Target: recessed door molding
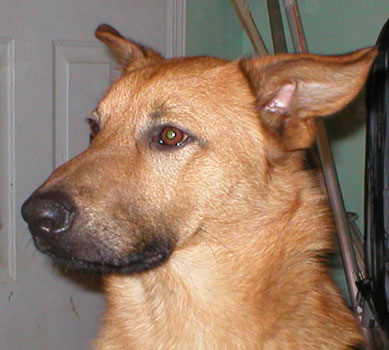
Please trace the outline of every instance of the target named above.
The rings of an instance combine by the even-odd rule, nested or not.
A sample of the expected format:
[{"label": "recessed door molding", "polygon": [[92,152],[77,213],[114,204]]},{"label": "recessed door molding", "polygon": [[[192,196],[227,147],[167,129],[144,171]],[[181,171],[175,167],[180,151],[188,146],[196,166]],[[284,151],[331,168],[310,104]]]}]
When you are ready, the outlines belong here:
[{"label": "recessed door molding", "polygon": [[15,113],[14,104],[15,82],[15,69],[14,40],[7,38],[0,38],[0,282],[15,280],[15,185]]}]

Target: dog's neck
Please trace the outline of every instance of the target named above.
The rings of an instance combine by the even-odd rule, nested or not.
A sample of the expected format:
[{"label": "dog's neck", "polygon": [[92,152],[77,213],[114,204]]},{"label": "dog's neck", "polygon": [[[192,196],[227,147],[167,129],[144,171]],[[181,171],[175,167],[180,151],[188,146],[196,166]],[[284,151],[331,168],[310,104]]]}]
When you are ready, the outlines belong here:
[{"label": "dog's neck", "polygon": [[[246,208],[244,216],[234,215],[235,223],[228,223],[224,233],[219,221],[213,225],[211,221],[193,240],[192,244],[174,251],[168,262],[156,269],[134,276],[111,276],[107,296],[109,314],[112,319],[106,324],[119,325],[126,328],[103,329],[103,333],[116,334],[129,349],[258,349],[258,344],[263,344],[262,350],[271,349],[297,349],[296,344],[289,344],[288,340],[297,327],[305,327],[305,309],[310,310],[309,303],[320,302],[321,293],[333,294],[333,301],[324,301],[335,304],[331,308],[340,308],[340,299],[332,289],[324,290],[329,282],[318,256],[330,247],[330,232],[332,228],[326,204],[319,190],[305,190],[296,183],[293,184],[294,191],[284,190],[289,186],[283,182],[281,190],[266,201],[266,207],[259,202]],[[353,322],[339,315],[342,320],[351,327]],[[300,221],[307,217],[311,218],[309,225]],[[301,250],[301,244],[295,241],[303,239],[305,249]],[[280,344],[272,344],[275,333]],[[296,283],[296,276],[301,279],[301,283]],[[315,328],[321,324],[313,324]]]},{"label": "dog's neck", "polygon": [[[304,208],[305,194],[298,189],[293,193],[278,193],[274,198],[274,203],[267,201],[267,206],[251,203],[244,211],[244,215],[234,214],[234,223],[230,222],[222,226],[219,217],[217,222],[210,221],[193,239],[190,245],[177,249],[163,266],[148,272],[125,278],[121,276],[111,276],[108,284],[107,297],[110,317],[116,317],[118,321],[109,324],[125,325],[131,330],[131,334],[122,329],[108,331],[117,334],[118,338],[122,337],[125,344],[134,344],[133,349],[258,349],[259,339],[265,339],[278,327],[276,322],[286,314],[292,314],[301,302],[301,296],[313,292],[302,288],[297,293],[289,288],[295,285],[295,281],[288,282],[289,276],[296,276],[290,269],[298,269],[300,273],[307,273],[320,267],[312,259],[307,266],[305,259],[310,257],[301,252],[295,255],[293,244],[296,237],[301,237],[301,232],[296,235],[296,223],[292,222]],[[318,237],[316,232],[306,232],[305,241],[317,246],[306,249],[320,249],[318,241],[307,236]],[[312,213],[322,208],[321,204],[311,206]],[[317,219],[313,218],[312,230],[317,229]],[[275,309],[279,310],[276,317],[268,317]],[[316,192],[314,196],[319,200],[320,195]],[[276,212],[271,206],[281,208]],[[266,320],[273,319],[272,325]]]},{"label": "dog's neck", "polygon": [[[246,341],[252,341],[252,345],[243,343],[249,328],[257,334],[259,325],[255,317],[252,317],[254,304],[249,302],[246,288],[251,288],[251,286],[241,287],[242,279],[238,277],[241,273],[232,267],[220,254],[225,254],[234,260],[234,251],[230,251],[223,253],[209,243],[202,248],[198,246],[182,251],[176,251],[172,256],[169,262],[154,271],[137,276],[127,277],[124,282],[122,276],[112,276],[109,284],[111,288],[108,292],[108,307],[113,309],[109,313],[125,320],[129,329],[137,330],[129,334],[122,330],[118,332],[118,337],[129,336],[125,343],[133,343],[133,349],[234,349],[238,343],[246,349],[255,348],[255,340],[250,336]],[[110,304],[120,300],[120,304]],[[118,277],[117,284],[113,281]],[[248,276],[252,273],[246,270]],[[113,324],[123,324],[121,321]],[[252,289],[253,294],[257,293]]]}]

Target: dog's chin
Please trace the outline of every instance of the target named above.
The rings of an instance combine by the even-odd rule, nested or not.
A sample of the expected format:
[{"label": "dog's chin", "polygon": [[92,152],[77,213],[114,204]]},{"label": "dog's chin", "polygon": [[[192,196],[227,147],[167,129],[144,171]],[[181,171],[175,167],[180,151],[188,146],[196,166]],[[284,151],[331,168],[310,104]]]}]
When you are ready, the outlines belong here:
[{"label": "dog's chin", "polygon": [[169,255],[165,254],[158,254],[158,255],[140,260],[127,262],[129,261],[118,262],[114,264],[96,261],[89,261],[76,258],[57,257],[49,254],[57,264],[66,268],[67,269],[92,272],[103,273],[129,274],[138,273],[150,270],[159,266],[163,264],[167,260]]},{"label": "dog's chin", "polygon": [[172,251],[172,245],[167,242],[154,242],[150,244],[145,248],[139,252],[134,252],[123,258],[111,258],[102,254],[102,257],[98,260],[92,260],[59,251],[59,250],[48,247],[37,239],[37,240],[34,239],[36,247],[43,253],[51,257],[56,264],[63,267],[67,270],[75,270],[102,273],[131,274],[138,273],[150,270],[159,266],[167,261]]}]

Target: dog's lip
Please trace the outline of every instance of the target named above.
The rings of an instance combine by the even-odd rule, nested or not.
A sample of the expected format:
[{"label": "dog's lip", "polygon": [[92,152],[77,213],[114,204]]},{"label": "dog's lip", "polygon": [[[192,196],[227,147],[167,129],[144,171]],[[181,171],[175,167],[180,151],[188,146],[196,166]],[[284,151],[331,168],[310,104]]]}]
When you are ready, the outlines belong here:
[{"label": "dog's lip", "polygon": [[92,272],[119,273],[127,274],[146,271],[163,264],[169,257],[172,251],[172,245],[168,242],[154,242],[150,244],[140,252],[135,252],[124,258],[114,258],[104,257],[103,253],[101,259],[96,260],[92,260],[66,254],[51,248],[41,241],[39,237],[34,237],[35,243],[38,249],[52,258],[56,263],[65,267],[68,269],[87,270]]}]

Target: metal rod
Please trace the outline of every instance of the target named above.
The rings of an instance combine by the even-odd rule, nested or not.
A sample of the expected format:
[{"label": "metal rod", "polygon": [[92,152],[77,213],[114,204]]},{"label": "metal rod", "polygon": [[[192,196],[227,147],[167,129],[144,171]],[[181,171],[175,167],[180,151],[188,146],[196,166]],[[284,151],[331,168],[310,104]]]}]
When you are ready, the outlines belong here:
[{"label": "metal rod", "polygon": [[359,271],[364,275],[365,271],[364,265],[364,246],[363,248],[364,241],[363,237],[357,225],[356,224],[356,220],[358,219],[358,215],[357,214],[348,212],[347,215],[349,223],[349,228],[351,235],[356,259]]},{"label": "metal rod", "polygon": [[296,1],[294,0],[283,0],[286,14],[292,38],[293,45],[296,53],[308,52],[306,39],[305,36]]},{"label": "metal rod", "polygon": [[323,121],[318,121],[317,126],[318,131],[317,134],[316,143],[321,161],[321,165],[327,188],[329,199],[333,214],[334,220],[337,230],[341,253],[345,267],[345,272],[353,309],[357,315],[357,304],[358,290],[355,281],[355,276],[358,272],[358,268],[353,249],[348,220],[346,214],[343,200],[336,172],[331,150],[329,146]]},{"label": "metal rod", "polygon": [[252,17],[251,13],[247,4],[245,0],[234,0],[231,2],[235,5],[235,9],[237,13],[242,25],[248,36],[254,48],[254,50],[258,55],[263,56],[268,55],[268,51],[260,34]]}]

